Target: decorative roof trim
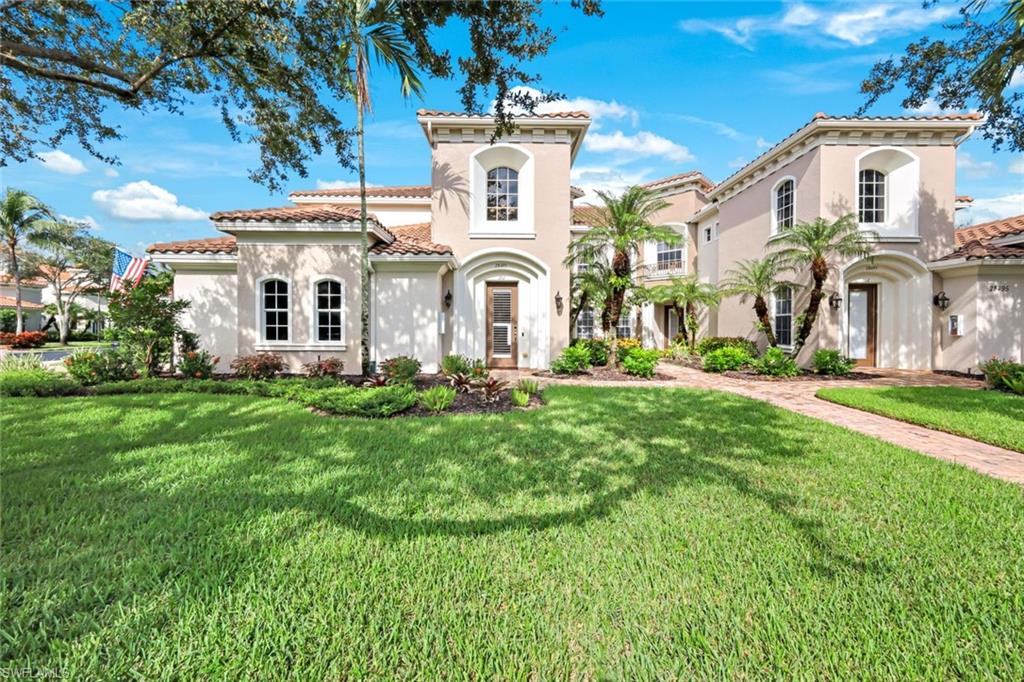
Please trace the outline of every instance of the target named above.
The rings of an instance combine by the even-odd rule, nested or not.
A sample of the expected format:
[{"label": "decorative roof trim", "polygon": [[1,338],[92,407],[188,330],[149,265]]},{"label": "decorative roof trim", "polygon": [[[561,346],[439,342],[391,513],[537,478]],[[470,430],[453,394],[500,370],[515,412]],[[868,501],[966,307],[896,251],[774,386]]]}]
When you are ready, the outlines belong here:
[{"label": "decorative roof trim", "polygon": [[[401,186],[386,186],[366,187],[367,198],[382,199],[396,199],[424,201],[429,202],[432,196],[432,189],[430,185],[405,185]],[[342,198],[360,200],[360,192],[358,187],[354,188],[329,188],[310,190],[297,190],[289,193],[289,199],[298,203],[309,203],[295,200],[300,199],[331,198]]]}]

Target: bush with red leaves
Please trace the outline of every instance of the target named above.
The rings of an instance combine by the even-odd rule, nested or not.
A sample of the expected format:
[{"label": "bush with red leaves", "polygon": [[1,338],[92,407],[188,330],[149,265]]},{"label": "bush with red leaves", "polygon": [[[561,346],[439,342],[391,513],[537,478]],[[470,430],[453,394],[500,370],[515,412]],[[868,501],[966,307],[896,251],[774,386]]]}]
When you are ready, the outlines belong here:
[{"label": "bush with red leaves", "polygon": [[43,347],[48,339],[46,333],[37,331],[25,332],[18,334],[4,332],[0,332],[0,345],[9,346],[15,349],[22,349]]}]

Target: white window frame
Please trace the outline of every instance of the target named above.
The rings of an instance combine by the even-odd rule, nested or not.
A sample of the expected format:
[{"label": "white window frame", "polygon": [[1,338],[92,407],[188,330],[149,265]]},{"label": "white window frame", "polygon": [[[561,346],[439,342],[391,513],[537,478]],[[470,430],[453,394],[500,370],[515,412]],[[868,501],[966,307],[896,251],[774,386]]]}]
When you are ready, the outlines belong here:
[{"label": "white window frame", "polygon": [[[686,247],[685,240],[676,245],[670,246],[664,242],[658,241],[655,245],[655,269],[660,272],[680,271],[685,269],[686,263]],[[666,262],[673,263],[678,263],[678,265],[672,265],[662,268],[662,254],[670,254],[674,252],[678,252],[678,258],[665,258]]]},{"label": "white window frame", "polygon": [[[500,165],[489,169],[485,175],[485,190],[486,194],[484,210],[486,214],[485,218],[487,222],[519,222],[519,170],[505,165]],[[492,179],[490,175],[503,169],[506,173],[506,179],[494,178],[493,183],[505,183],[505,191],[500,193],[495,190],[494,197],[505,197],[507,201],[515,197],[515,206],[508,205],[491,207],[489,202],[492,195],[491,188]],[[498,217],[491,218],[490,213],[493,207],[496,216],[499,210],[505,210],[506,217],[502,218]],[[516,188],[514,192],[508,190],[508,184],[512,182],[516,182]],[[510,217],[510,211],[514,211],[514,217]]]},{"label": "white window frame", "polygon": [[[310,297],[312,314],[310,316],[310,342],[318,346],[327,346],[344,349],[347,345],[346,338],[347,323],[346,306],[346,290],[345,281],[340,277],[335,275],[319,274],[314,276],[310,289]],[[319,340],[319,326],[318,285],[323,282],[334,282],[339,284],[341,289],[340,326],[342,337],[338,340]]]},{"label": "white window frame", "polygon": [[[588,306],[581,311],[576,321],[575,338],[580,339],[592,339],[594,338],[596,318],[596,312],[593,306]],[[589,332],[586,334],[581,334],[581,324],[584,318],[584,316],[589,314]]]},{"label": "white window frame", "polygon": [[[634,330],[633,325],[632,310],[624,306],[620,314],[619,320],[615,323],[615,333],[617,338],[632,338]],[[628,333],[624,335],[619,331],[623,329],[626,329]],[[622,323],[624,318],[626,323],[624,327]]]},{"label": "white window frame", "polygon": [[[789,229],[795,224],[796,206],[796,187],[797,185],[795,176],[784,176],[778,180],[772,188],[770,195],[770,200],[771,204],[770,209],[771,233],[774,236],[779,234],[782,229]],[[787,182],[792,182],[792,187],[790,205],[790,226],[786,228],[780,228],[778,199],[780,191]]]},{"label": "white window frame", "polygon": [[[776,340],[779,347],[788,350],[793,348],[794,327],[795,315],[794,313],[795,295],[794,287],[784,285],[776,288],[772,293],[771,298],[771,308],[772,330],[776,337]],[[779,298],[776,292],[788,289],[789,295],[790,312],[786,314],[789,318],[789,343],[785,344],[780,342],[778,335],[778,327],[777,323]]]},{"label": "white window frame", "polygon": [[[260,345],[293,345],[295,341],[293,331],[293,321],[294,317],[293,304],[293,285],[291,279],[279,274],[271,274],[256,279],[256,313],[259,331]],[[285,311],[287,315],[287,323],[286,327],[288,339],[283,340],[279,339],[271,340],[267,339],[267,328],[265,314],[266,313],[264,287],[269,281],[279,281],[285,283],[287,287]],[[282,309],[274,308],[275,312]]]},{"label": "white window frame", "polygon": [[[857,173],[857,217],[859,225],[885,225],[888,221],[889,209],[890,205],[889,188],[889,173],[885,171],[870,167],[860,168]],[[865,173],[870,171],[882,175],[882,192],[881,196],[882,202],[882,220],[862,220],[862,214],[861,201],[864,195],[862,193],[864,184],[861,177]],[[879,183],[872,183],[873,186]],[[877,211],[877,209],[872,209],[872,211]]]},{"label": "white window frame", "polygon": [[714,223],[706,226],[702,230],[702,241],[704,244],[708,244],[716,240],[718,236],[718,221]]}]

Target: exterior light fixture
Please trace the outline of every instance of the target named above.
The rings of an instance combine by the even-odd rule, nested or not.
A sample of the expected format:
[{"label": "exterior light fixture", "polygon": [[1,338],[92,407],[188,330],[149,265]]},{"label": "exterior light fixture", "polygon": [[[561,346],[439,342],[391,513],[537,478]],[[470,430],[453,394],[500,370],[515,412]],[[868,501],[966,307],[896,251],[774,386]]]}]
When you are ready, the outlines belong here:
[{"label": "exterior light fixture", "polygon": [[450,288],[445,295],[443,299],[444,304],[445,308],[450,308],[452,304],[453,296]]},{"label": "exterior light fixture", "polygon": [[564,302],[559,290],[559,292],[556,292],[555,301],[557,313],[560,317],[562,315],[564,307]]},{"label": "exterior light fixture", "polygon": [[949,306],[950,300],[944,290],[941,291],[933,297],[933,304],[942,310],[946,310]]},{"label": "exterior light fixture", "polygon": [[831,309],[835,310],[839,310],[842,303],[842,299],[837,292],[833,292],[828,299],[828,303]]}]

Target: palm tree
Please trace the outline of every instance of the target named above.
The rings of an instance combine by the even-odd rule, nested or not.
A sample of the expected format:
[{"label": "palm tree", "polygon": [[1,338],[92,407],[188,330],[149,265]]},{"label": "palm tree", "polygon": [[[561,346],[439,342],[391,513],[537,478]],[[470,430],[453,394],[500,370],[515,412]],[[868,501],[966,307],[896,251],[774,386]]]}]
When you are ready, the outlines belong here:
[{"label": "palm tree", "polygon": [[349,73],[351,93],[356,103],[359,183],[360,189],[361,281],[361,368],[364,375],[370,374],[369,318],[370,314],[369,258],[364,143],[364,121],[366,113],[372,110],[370,86],[371,57],[379,64],[396,71],[401,79],[401,90],[403,97],[420,96],[424,89],[415,70],[414,48],[405,37],[402,27],[403,18],[398,0],[378,0],[371,5],[367,0],[352,0],[344,5],[347,11],[338,18],[347,24],[347,41],[340,45],[340,59]]},{"label": "palm tree", "polygon": [[608,264],[602,259],[591,263],[576,264],[571,278],[570,331],[574,335],[579,315],[585,310],[591,307],[604,307],[610,292],[611,270]]},{"label": "palm tree", "polygon": [[22,305],[21,268],[19,264],[20,245],[38,232],[51,216],[50,210],[35,197],[22,190],[9,189],[0,203],[0,236],[3,240],[6,251],[5,255],[13,277],[15,288],[16,333],[23,333],[24,323]]},{"label": "palm tree", "polygon": [[[570,253],[566,263],[604,261],[610,253],[611,272],[608,281],[608,296],[602,314],[602,327],[607,337],[612,325],[619,320],[627,293],[634,285],[634,260],[640,253],[645,242],[654,241],[676,244],[681,241],[681,236],[671,228],[651,223],[653,215],[669,205],[643,187],[633,186],[617,197],[599,190],[598,194],[604,205],[601,209],[594,212],[593,227],[570,244]],[[617,342],[613,334],[610,358],[614,358]]]},{"label": "palm tree", "polygon": [[869,257],[873,251],[872,240],[879,236],[874,231],[860,230],[856,217],[852,214],[847,214],[831,222],[820,217],[811,222],[800,222],[780,234],[772,244],[774,251],[772,255],[778,258],[781,267],[797,272],[805,268],[809,269],[813,282],[811,293],[806,309],[798,318],[799,326],[794,344],[794,356],[801,350],[814,326],[823,296],[823,288],[836,259],[847,260]]},{"label": "palm tree", "polygon": [[693,275],[683,277],[673,278],[669,284],[652,287],[649,293],[650,301],[669,306],[675,311],[679,320],[680,330],[692,351],[695,347],[697,326],[697,314],[702,307],[715,307],[720,299],[720,293],[714,284],[701,282]]},{"label": "palm tree", "polygon": [[753,308],[759,327],[765,334],[770,346],[777,346],[777,340],[774,334],[768,308],[767,299],[778,287],[791,284],[780,279],[780,275],[785,269],[781,266],[778,258],[770,255],[760,259],[740,260],[734,268],[729,270],[721,283],[722,293],[726,296],[739,296],[741,303],[745,303],[748,298],[753,297]]}]

